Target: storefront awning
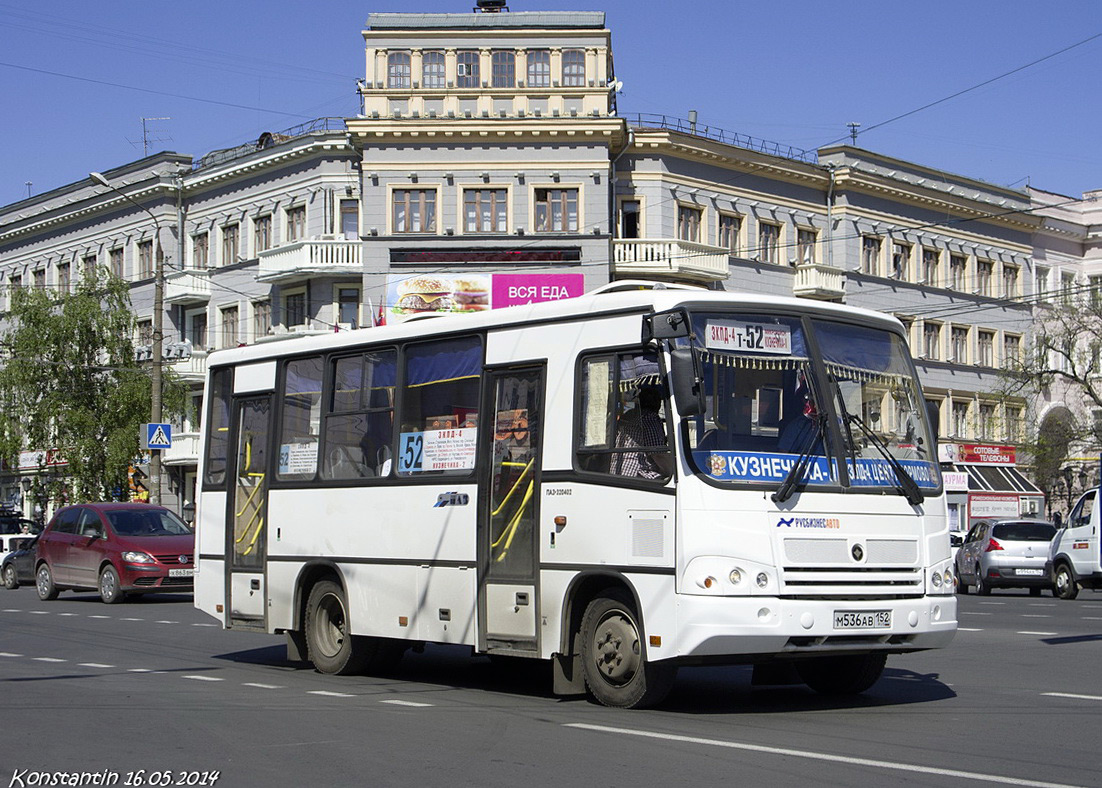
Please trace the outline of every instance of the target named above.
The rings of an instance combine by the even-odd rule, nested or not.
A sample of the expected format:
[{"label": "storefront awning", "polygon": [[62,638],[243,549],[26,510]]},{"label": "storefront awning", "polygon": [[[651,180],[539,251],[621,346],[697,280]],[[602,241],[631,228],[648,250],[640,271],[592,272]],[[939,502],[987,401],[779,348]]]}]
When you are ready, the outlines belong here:
[{"label": "storefront awning", "polygon": [[1042,491],[1015,468],[1011,466],[989,465],[968,465],[942,464],[943,470],[967,473],[969,480],[969,492],[993,492],[1022,493],[1036,495],[1043,495]]}]

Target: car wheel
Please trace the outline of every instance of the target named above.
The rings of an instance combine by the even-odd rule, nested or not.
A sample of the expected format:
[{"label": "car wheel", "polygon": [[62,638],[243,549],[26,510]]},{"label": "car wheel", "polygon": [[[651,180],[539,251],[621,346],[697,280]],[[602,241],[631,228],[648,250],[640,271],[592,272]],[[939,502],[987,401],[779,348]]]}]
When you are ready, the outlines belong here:
[{"label": "car wheel", "polygon": [[808,687],[821,694],[830,695],[852,695],[861,693],[873,686],[879,679],[885,667],[887,654],[880,652],[871,654],[830,656],[813,658],[798,661],[795,666],[800,677]]},{"label": "car wheel", "polygon": [[584,613],[579,632],[584,681],[594,699],[606,706],[620,708],[643,708],[657,704],[670,692],[678,668],[669,662],[650,662],[645,658],[641,641],[642,635],[634,605],[627,593],[619,589],[610,589],[590,602]]},{"label": "car wheel", "polygon": [[13,564],[9,564],[3,568],[3,583],[6,589],[17,589],[19,585],[15,572],[15,568]]},{"label": "car wheel", "polygon": [[107,604],[116,604],[123,601],[126,595],[122,589],[118,573],[113,566],[109,565],[104,568],[100,574],[99,583],[99,591],[102,601]]},{"label": "car wheel", "polygon": [[968,595],[968,585],[959,570],[954,569],[954,580],[957,594]]},{"label": "car wheel", "polygon": [[1067,600],[1072,600],[1077,597],[1079,589],[1078,584],[1069,565],[1065,563],[1061,563],[1055,568],[1054,575],[1054,583],[1053,592],[1056,597]]},{"label": "car wheel", "polygon": [[990,595],[991,591],[990,587],[982,575],[980,567],[978,565],[975,570],[976,584],[976,593],[983,596]]},{"label": "car wheel", "polygon": [[55,585],[52,579],[52,574],[48,564],[44,563],[39,566],[36,575],[36,587],[39,598],[44,601],[55,600],[58,596],[59,590]]},{"label": "car wheel", "polygon": [[363,641],[351,635],[347,601],[344,589],[336,582],[325,580],[314,585],[308,598],[305,623],[308,658],[320,673],[347,675],[361,671],[370,654]]}]

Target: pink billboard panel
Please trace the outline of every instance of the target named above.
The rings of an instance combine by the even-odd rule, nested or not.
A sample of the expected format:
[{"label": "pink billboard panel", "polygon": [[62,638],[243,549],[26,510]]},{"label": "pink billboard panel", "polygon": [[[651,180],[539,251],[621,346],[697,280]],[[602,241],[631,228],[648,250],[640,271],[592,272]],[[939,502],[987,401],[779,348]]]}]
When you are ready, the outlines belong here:
[{"label": "pink billboard panel", "polygon": [[577,297],[584,293],[584,274],[494,274],[492,278],[492,305],[496,308]]}]

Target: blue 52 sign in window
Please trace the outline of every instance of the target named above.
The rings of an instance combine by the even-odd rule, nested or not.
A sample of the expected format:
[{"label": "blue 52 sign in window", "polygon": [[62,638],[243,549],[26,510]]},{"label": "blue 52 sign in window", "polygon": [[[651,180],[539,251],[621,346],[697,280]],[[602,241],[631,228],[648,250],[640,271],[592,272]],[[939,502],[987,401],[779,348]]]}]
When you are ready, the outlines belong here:
[{"label": "blue 52 sign in window", "polygon": [[398,473],[410,473],[422,470],[424,438],[424,432],[400,433],[398,467]]}]

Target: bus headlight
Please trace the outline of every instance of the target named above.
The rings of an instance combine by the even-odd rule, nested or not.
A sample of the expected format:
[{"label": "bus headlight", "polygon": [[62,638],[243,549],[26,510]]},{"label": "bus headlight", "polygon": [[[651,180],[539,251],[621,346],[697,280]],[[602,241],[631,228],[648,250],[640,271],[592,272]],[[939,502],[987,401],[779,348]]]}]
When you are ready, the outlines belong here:
[{"label": "bus headlight", "polygon": [[928,580],[927,589],[927,593],[931,595],[949,595],[955,593],[953,570],[949,561],[940,561],[931,567]]},{"label": "bus headlight", "polygon": [[690,561],[683,576],[680,588],[682,593],[716,596],[759,596],[776,594],[774,578],[775,572],[772,567],[743,559],[721,556],[701,556]]}]

